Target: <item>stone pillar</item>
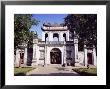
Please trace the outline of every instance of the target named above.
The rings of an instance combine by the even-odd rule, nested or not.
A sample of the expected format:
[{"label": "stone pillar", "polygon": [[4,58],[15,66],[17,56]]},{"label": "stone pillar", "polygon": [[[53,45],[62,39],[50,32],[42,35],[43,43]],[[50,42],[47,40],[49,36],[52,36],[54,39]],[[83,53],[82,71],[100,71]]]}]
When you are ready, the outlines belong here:
[{"label": "stone pillar", "polygon": [[63,66],[64,62],[64,50],[63,52],[64,48],[61,52],[61,63]]},{"label": "stone pillar", "polygon": [[59,41],[63,41],[63,33],[61,31],[59,37],[60,38]]},{"label": "stone pillar", "polygon": [[46,67],[47,63],[47,46],[45,44],[45,55],[44,64]]},{"label": "stone pillar", "polygon": [[75,50],[73,45],[70,50],[71,50],[71,59],[72,57],[71,64],[73,66],[75,66]]},{"label": "stone pillar", "polygon": [[69,31],[68,29],[66,36],[66,40],[69,41]]},{"label": "stone pillar", "polygon": [[49,41],[53,41],[53,33],[49,33]]},{"label": "stone pillar", "polygon": [[15,62],[15,67],[19,67],[20,56],[19,49],[16,49],[16,53]]},{"label": "stone pillar", "polygon": [[84,47],[84,66],[87,66],[88,63],[86,62],[88,61],[87,58],[87,48],[85,44]]},{"label": "stone pillar", "polygon": [[[50,40],[47,41],[51,41],[51,33],[49,31],[48,35],[48,39]],[[52,36],[52,38],[53,38],[53,37]]]},{"label": "stone pillar", "polygon": [[36,66],[38,63],[37,59],[38,47],[37,48],[38,39],[36,38],[34,39],[33,40],[33,57],[32,62],[32,66]]},{"label": "stone pillar", "polygon": [[95,46],[93,46],[93,65],[97,66],[97,63],[96,52]]},{"label": "stone pillar", "polygon": [[74,40],[74,44],[75,56],[75,65],[77,65],[78,59],[78,40],[75,36]]},{"label": "stone pillar", "polygon": [[51,38],[52,36],[51,41],[53,41],[53,33],[51,33]]},{"label": "stone pillar", "polygon": [[66,46],[64,44],[64,57],[63,55],[64,64],[66,64]]},{"label": "stone pillar", "polygon": [[33,44],[33,60],[35,58],[36,54],[35,44]]},{"label": "stone pillar", "polygon": [[45,41],[45,33],[46,32],[42,31],[42,41]]},{"label": "stone pillar", "polygon": [[36,44],[33,44],[33,57],[32,62],[32,66],[36,66],[37,62],[36,53],[37,49],[36,51]]},{"label": "stone pillar", "polygon": [[27,46],[24,51],[24,65],[27,66]]}]

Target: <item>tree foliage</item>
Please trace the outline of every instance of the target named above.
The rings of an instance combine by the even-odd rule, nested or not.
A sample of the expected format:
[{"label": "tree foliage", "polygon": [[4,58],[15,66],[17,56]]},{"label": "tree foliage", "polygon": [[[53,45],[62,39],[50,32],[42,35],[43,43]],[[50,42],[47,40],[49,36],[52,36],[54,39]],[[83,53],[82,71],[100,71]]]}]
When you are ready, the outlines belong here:
[{"label": "tree foliage", "polygon": [[78,34],[79,39],[78,37],[79,41],[79,50],[82,50],[83,48],[84,42],[86,42],[86,45],[89,47],[93,46],[94,44],[96,48],[97,46],[97,15],[95,14],[69,14],[69,16],[68,14],[66,18],[65,16],[65,23],[68,27],[68,28],[72,34],[72,39],[74,36],[74,30],[77,36]]},{"label": "tree foliage", "polygon": [[38,23],[38,21],[34,18],[33,18],[32,14],[15,14],[14,17],[14,48],[18,47],[18,45],[24,43],[22,42],[28,43],[29,39],[32,35],[33,34],[31,34],[29,29],[30,29],[32,25],[37,25]]}]

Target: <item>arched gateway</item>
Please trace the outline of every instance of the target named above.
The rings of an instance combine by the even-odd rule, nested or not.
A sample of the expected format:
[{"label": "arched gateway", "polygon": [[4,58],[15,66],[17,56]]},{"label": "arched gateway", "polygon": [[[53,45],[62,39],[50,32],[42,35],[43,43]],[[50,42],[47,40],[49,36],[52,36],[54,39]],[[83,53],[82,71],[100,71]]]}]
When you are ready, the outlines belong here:
[{"label": "arched gateway", "polygon": [[[33,53],[32,66],[41,65],[58,64],[64,65],[62,64],[68,65],[81,66],[82,68],[82,64],[84,66],[91,65],[91,64],[96,66],[97,65],[96,50],[94,45],[92,48],[85,47],[87,46],[85,44],[84,47],[84,51],[80,52],[78,50],[78,37],[74,31],[73,37],[71,37],[71,33],[67,26],[66,26],[63,24],[54,24],[46,23],[41,27],[42,31],[42,38],[41,42],[40,39],[39,41],[36,35],[33,38]],[[16,50],[15,65],[18,66],[19,66],[19,63],[20,59],[23,59],[22,63],[26,65],[27,65],[29,58],[27,58],[27,55],[29,55],[29,53],[27,53],[27,45],[23,48],[24,50],[24,54],[20,55],[20,50],[22,49],[18,49]],[[24,44],[23,45],[24,47]]]},{"label": "arched gateway", "polygon": [[56,48],[53,48],[50,52],[50,63],[53,64],[61,64],[61,53],[60,49]]},{"label": "arched gateway", "polygon": [[89,56],[89,60],[88,61],[87,55],[89,49],[88,49],[85,44],[84,49],[84,51],[80,52],[78,50],[78,37],[75,32],[75,30],[73,36],[75,36],[71,38],[71,33],[68,27],[63,24],[56,24],[44,23],[42,27],[41,26],[42,32],[42,40],[40,41],[35,37],[34,36],[33,43],[33,54],[36,54],[34,55],[33,55],[32,66],[41,65],[58,64],[65,65],[63,64],[70,66],[68,65],[81,66],[83,65],[86,66],[89,64],[92,64],[96,66],[96,54],[95,47],[93,47],[92,54],[93,55],[88,55]]}]

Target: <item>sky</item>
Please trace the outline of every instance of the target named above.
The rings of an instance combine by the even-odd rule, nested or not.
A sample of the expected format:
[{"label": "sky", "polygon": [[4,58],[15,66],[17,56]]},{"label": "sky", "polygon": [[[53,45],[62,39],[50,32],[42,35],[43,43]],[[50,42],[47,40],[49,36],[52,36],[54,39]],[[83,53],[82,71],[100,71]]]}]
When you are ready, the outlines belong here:
[{"label": "sky", "polygon": [[33,14],[33,18],[34,18],[39,21],[40,21],[38,25],[36,26],[32,26],[30,30],[31,31],[32,31],[36,32],[37,30],[38,37],[41,38],[42,38],[42,34],[41,36],[42,32],[41,27],[43,24],[44,23],[58,23],[59,24],[64,22],[64,18],[68,15],[66,14]]}]

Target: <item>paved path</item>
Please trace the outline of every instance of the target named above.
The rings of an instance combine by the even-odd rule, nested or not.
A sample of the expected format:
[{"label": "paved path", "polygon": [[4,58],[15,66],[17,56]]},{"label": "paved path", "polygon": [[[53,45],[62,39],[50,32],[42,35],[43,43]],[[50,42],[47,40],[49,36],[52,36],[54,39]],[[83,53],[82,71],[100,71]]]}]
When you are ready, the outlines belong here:
[{"label": "paved path", "polygon": [[72,67],[63,67],[60,65],[50,65],[48,66],[43,67],[41,66],[37,66],[36,69],[35,69],[31,71],[26,74],[28,76],[79,76],[79,74],[72,70]]}]

